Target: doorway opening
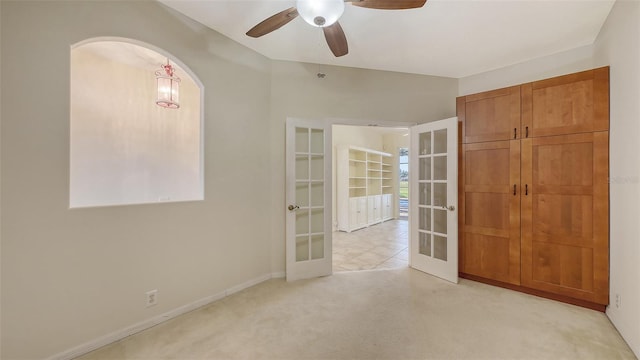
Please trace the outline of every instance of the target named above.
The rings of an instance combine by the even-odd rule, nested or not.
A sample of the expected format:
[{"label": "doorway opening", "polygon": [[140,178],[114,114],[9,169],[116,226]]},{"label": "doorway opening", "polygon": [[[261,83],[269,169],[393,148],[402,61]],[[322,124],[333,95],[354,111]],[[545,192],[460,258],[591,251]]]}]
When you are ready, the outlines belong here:
[{"label": "doorway opening", "polygon": [[333,205],[333,227],[332,242],[333,272],[399,268],[408,266],[409,257],[408,190],[408,178],[409,164],[408,157],[409,139],[407,127],[332,125]]}]

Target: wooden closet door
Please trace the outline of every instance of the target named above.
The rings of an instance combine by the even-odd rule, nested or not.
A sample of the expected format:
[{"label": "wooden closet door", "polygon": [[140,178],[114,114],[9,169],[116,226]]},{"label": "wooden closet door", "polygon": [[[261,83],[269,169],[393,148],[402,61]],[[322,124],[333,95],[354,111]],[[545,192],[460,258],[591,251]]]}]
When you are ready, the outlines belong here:
[{"label": "wooden closet door", "polygon": [[520,285],[520,140],[463,144],[463,155],[461,160],[464,165],[464,172],[461,179],[464,183],[462,193],[460,214],[461,222],[460,268],[462,273],[513,284]]},{"label": "wooden closet door", "polygon": [[608,305],[608,131],[528,139],[522,140],[522,182],[526,189],[522,197],[522,285],[541,290],[601,304]]},{"label": "wooden closet door", "polygon": [[471,143],[502,140],[520,139],[520,117],[520,86],[506,88],[460,97],[457,100],[457,116],[463,125],[462,132],[463,143]]},{"label": "wooden closet door", "polygon": [[596,69],[534,82],[522,85],[522,132],[524,138],[602,131],[607,131],[609,127],[609,67],[604,67]]}]

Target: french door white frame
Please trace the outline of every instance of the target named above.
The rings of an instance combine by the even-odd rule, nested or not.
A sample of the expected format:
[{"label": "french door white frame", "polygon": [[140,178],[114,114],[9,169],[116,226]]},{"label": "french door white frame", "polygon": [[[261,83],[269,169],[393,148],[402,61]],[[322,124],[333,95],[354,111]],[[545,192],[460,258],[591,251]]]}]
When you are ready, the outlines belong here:
[{"label": "french door white frame", "polygon": [[[287,118],[286,125],[286,210],[286,275],[287,281],[330,275],[332,271],[332,155],[331,149],[332,143],[331,126],[320,120]],[[298,211],[307,211],[308,223],[305,236],[307,236],[308,255],[307,259],[297,259],[297,216]],[[308,130],[307,147],[306,152],[300,152],[297,143],[297,129],[304,129]],[[308,167],[305,179],[298,179],[296,172],[297,160],[299,156],[306,157]],[[312,197],[312,184],[322,184],[322,205],[314,205]],[[315,236],[316,240],[321,237],[323,242],[322,257],[313,259],[312,241]],[[323,220],[322,231],[314,231],[312,224],[313,212],[322,211]],[[312,134],[313,130],[322,131],[322,153],[314,149]],[[308,191],[305,206],[297,198],[297,184],[306,184]],[[322,176],[318,177],[312,170],[312,158],[322,158]]]},{"label": "french door white frame", "polygon": [[[455,283],[458,283],[458,183],[458,121],[457,117],[417,125],[410,128],[409,173],[409,251],[410,267]],[[435,153],[433,134],[439,130],[447,130],[447,136],[446,153]],[[442,180],[435,180],[434,165],[435,156],[441,158],[446,155],[446,178]],[[434,204],[436,191],[433,185],[437,183],[446,183],[446,203],[440,204]],[[443,233],[437,233],[434,211],[444,212],[446,216],[446,228]],[[435,253],[435,238],[446,239],[446,252],[441,260]],[[420,193],[419,188],[420,181],[430,186],[429,196],[424,204],[419,204]],[[429,140],[430,144],[426,153],[419,154],[420,136],[424,133],[430,133]],[[420,180],[420,160],[421,156],[429,161],[427,178]],[[421,253],[418,243],[421,234],[427,236],[428,243],[427,248],[434,249]],[[420,229],[421,220],[419,216],[421,208],[428,210],[428,220],[425,224],[425,229]]]},{"label": "french door white frame", "polygon": [[[408,131],[417,123],[404,122],[382,121],[371,121],[354,119],[338,118],[326,118],[320,122],[323,122],[329,130],[328,135],[329,147],[329,151],[323,155],[331,159],[330,163],[333,163],[334,151],[332,144],[331,133],[331,127],[335,125],[385,127],[392,128],[407,128]],[[332,274],[331,269],[327,270],[327,263],[321,264],[323,262],[318,261],[315,266],[305,270],[301,268],[293,271],[295,275],[291,276],[287,275],[287,280],[292,280]],[[333,186],[333,165],[324,168],[326,172],[325,177],[331,180],[325,184],[325,189],[328,193],[328,202],[325,202],[325,216],[329,216],[329,223],[332,223],[332,219],[334,200],[332,192]],[[286,252],[287,266],[296,266],[295,261],[291,262],[291,256],[295,256],[295,249],[292,248],[287,240]],[[325,255],[330,267],[333,261],[331,251],[332,247],[330,243],[325,248]],[[410,234],[408,240],[409,253],[412,253],[411,236]],[[287,203],[289,205],[290,196],[289,189],[285,191]],[[317,124],[317,120],[308,120],[310,125]],[[292,216],[289,210],[285,209],[287,213],[286,217]],[[289,238],[291,229],[287,228],[286,233]],[[409,163],[409,174],[414,170]],[[332,229],[330,226],[328,234],[330,239]],[[411,206],[409,209],[409,219],[411,219]],[[288,148],[285,156],[290,157]],[[408,260],[409,267],[411,264],[411,256]],[[286,177],[288,180],[291,174],[287,174]],[[288,274],[291,269],[286,269]],[[296,121],[304,121],[297,118]],[[410,151],[409,156],[413,156]],[[290,121],[288,117],[287,123]]]}]

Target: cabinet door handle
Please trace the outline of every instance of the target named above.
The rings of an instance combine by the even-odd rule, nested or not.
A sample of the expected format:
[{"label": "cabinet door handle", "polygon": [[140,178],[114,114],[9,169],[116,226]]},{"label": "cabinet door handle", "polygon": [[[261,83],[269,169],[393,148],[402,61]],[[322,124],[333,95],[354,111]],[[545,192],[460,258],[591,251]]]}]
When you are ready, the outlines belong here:
[{"label": "cabinet door handle", "polygon": [[525,184],[525,195],[528,195],[528,184]]},{"label": "cabinet door handle", "polygon": [[513,195],[516,196],[516,184],[514,184],[513,187]]},{"label": "cabinet door handle", "polygon": [[525,137],[528,138],[529,134],[528,127],[527,125],[525,128]]},{"label": "cabinet door handle", "polygon": [[514,128],[514,139],[517,139],[517,128]]}]

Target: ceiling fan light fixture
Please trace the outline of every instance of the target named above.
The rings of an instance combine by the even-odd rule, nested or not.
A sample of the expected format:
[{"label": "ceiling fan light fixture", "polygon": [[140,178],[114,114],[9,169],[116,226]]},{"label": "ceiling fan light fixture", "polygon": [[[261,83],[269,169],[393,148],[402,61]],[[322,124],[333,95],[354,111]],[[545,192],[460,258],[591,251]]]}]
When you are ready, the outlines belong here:
[{"label": "ceiling fan light fixture", "polygon": [[316,27],[326,27],[332,25],[340,18],[344,11],[345,6],[344,4],[344,0],[297,0],[296,8],[300,16],[309,24]]}]

